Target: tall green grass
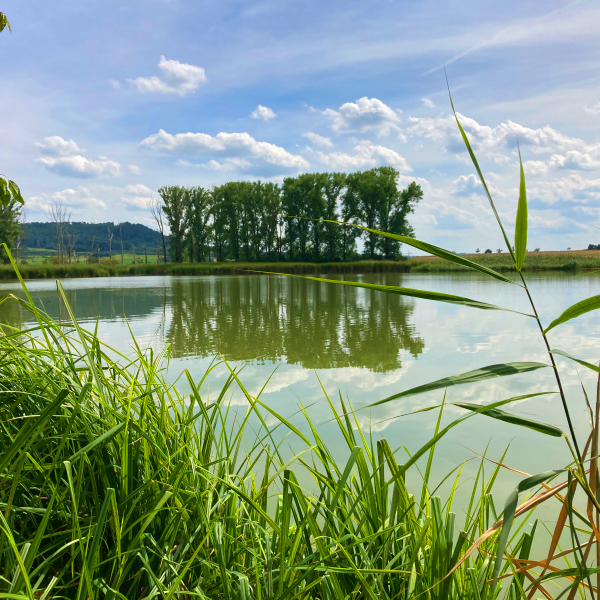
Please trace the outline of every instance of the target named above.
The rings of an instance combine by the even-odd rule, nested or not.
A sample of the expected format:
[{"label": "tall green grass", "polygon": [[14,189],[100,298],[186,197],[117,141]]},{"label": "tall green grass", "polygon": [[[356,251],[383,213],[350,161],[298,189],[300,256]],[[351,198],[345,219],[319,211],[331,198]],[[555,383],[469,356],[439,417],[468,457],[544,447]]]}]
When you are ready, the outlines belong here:
[{"label": "tall green grass", "polygon": [[[73,315],[70,325],[56,323],[27,300],[9,297],[4,302],[18,302],[39,324],[26,332],[4,326],[0,344],[0,509],[0,598],[192,598],[259,599],[417,598],[488,598],[496,540],[490,537],[445,580],[472,542],[496,522],[498,513],[491,494],[500,466],[484,477],[483,462],[471,486],[473,492],[466,516],[453,513],[453,499],[462,469],[450,474],[451,494],[442,500],[428,487],[435,443],[420,449],[427,464],[421,486],[410,490],[405,483],[406,464],[401,465],[389,443],[362,430],[350,407],[342,402],[341,414],[323,391],[347,448],[347,458],[339,464],[304,409],[304,426],[296,427],[246,391],[233,369],[218,395],[211,399],[202,392],[203,384],[185,373],[192,393],[183,397],[162,375],[168,352],[158,355],[138,349],[131,359],[102,344],[96,335],[80,328]],[[234,387],[242,391],[248,403],[245,415],[236,415],[227,401]],[[302,442],[303,450],[287,457],[280,447],[288,434]],[[526,558],[532,541],[530,533],[519,533],[514,546]],[[276,418],[276,425],[267,425],[266,417]]]}]

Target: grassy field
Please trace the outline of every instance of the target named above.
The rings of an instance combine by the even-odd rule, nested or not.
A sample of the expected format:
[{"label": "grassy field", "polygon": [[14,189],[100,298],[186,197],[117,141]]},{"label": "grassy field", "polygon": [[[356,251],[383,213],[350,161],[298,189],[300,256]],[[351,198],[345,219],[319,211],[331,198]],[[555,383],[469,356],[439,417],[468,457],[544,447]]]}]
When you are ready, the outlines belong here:
[{"label": "grassy field", "polygon": [[[342,274],[388,272],[433,272],[470,271],[468,267],[431,256],[407,258],[397,261],[366,261],[326,263],[293,263],[281,262],[239,263],[233,262],[207,263],[157,264],[153,255],[153,262],[145,263],[132,264],[132,257],[125,256],[125,264],[67,264],[61,265],[34,263],[20,264],[23,279],[129,276],[127,275],[239,275],[249,271],[270,271],[299,274]],[[559,270],[600,269],[600,251],[528,252],[524,265],[523,270]],[[465,255],[470,259],[497,271],[514,271],[514,264],[509,254],[481,254]],[[0,279],[14,279],[14,271],[10,265],[0,266]]]},{"label": "grassy field", "polygon": [[[45,249],[27,248],[15,254],[20,264],[41,265],[52,264],[52,259],[56,259],[56,251]],[[112,262],[119,265],[123,259],[124,264],[133,264],[134,260],[133,253],[126,253],[122,254],[112,254]],[[142,251],[142,254],[136,253],[135,260],[135,264],[145,263],[146,257]],[[75,264],[86,264],[86,257],[80,256],[74,258],[72,262]],[[148,254],[148,263],[157,263],[157,254]],[[101,255],[100,262],[105,264],[111,262],[108,256]],[[97,260],[96,255],[93,260]]]}]

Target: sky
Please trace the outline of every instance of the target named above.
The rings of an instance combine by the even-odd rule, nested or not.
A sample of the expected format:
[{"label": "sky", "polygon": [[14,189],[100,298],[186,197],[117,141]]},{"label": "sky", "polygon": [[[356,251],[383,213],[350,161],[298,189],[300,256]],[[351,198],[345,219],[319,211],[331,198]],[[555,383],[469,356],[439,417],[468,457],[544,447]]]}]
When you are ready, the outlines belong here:
[{"label": "sky", "polygon": [[414,180],[422,185],[425,196],[410,219],[417,238],[457,252],[502,248],[502,238],[451,115],[444,65],[458,115],[472,143],[501,216],[511,236],[519,194],[518,141],[525,167],[529,207],[529,250],[581,249],[600,240],[600,4],[594,1],[386,0],[302,1],[162,0],[64,0],[60,2],[4,0],[0,8],[9,18],[13,30],[0,33],[0,172],[17,181],[25,197],[27,221],[46,221],[49,205],[62,201],[76,222],[130,221],[153,225],[146,204],[162,185],[216,185],[236,179],[277,181],[304,172],[353,171],[388,165],[397,168],[402,188]]}]

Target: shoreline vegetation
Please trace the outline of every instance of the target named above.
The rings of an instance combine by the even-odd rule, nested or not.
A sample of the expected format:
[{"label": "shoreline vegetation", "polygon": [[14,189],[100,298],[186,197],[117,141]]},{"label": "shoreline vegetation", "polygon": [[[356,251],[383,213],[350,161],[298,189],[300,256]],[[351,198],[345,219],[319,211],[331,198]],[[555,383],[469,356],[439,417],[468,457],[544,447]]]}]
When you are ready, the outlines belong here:
[{"label": "shoreline vegetation", "polygon": [[[546,588],[554,583],[575,590],[589,580],[587,567],[558,568],[531,558],[535,539],[548,537],[536,518],[530,531],[524,528],[536,506],[555,496],[566,511],[565,488],[572,483],[562,469],[523,479],[502,511],[493,494],[505,455],[496,462],[483,455],[473,479],[459,464],[436,486],[431,473],[438,441],[467,418],[494,418],[547,435],[560,436],[562,430],[499,410],[500,406],[538,396],[538,392],[485,405],[453,403],[467,413],[446,425],[445,399],[439,407],[434,436],[408,457],[402,448],[394,449],[383,436],[363,428],[351,405],[340,398],[322,397],[330,405],[334,433],[348,448],[339,463],[329,446],[333,431],[323,438],[303,405],[289,421],[245,389],[235,369],[224,362],[214,362],[204,376],[196,380],[185,370],[184,375],[191,392],[184,395],[164,377],[169,349],[156,354],[135,344],[135,357],[121,354],[78,325],[60,281],[57,289],[71,320],[58,323],[34,305],[21,279],[26,299],[8,295],[3,301],[17,303],[38,322],[26,331],[0,324],[0,412],[2,419],[0,465],[4,483],[0,488],[1,561],[6,575],[0,583],[0,597],[24,600],[59,598],[101,600],[198,598],[220,600],[371,600],[427,598],[434,600],[524,600],[529,592],[552,598]],[[455,384],[524,372],[547,365],[513,363],[511,369],[473,378],[475,371],[455,377]],[[221,390],[207,397],[206,376],[219,365],[227,371]],[[447,388],[447,379],[403,392],[408,395]],[[460,486],[471,500],[467,511],[456,503],[455,493]],[[563,527],[557,525],[549,545],[552,558]],[[231,404],[234,390],[246,397],[246,407]],[[527,516],[509,539],[510,523],[521,515]],[[416,472],[420,463],[425,469],[414,484],[407,474]],[[517,507],[519,490],[533,492]],[[573,560],[574,548],[557,556]],[[284,447],[294,442],[291,456],[283,455]],[[598,425],[591,433],[597,447]]]},{"label": "shoreline vegetation", "polygon": [[[146,275],[150,276],[235,275],[255,274],[262,271],[289,274],[354,274],[377,273],[423,273],[472,272],[468,267],[432,256],[406,257],[395,260],[373,260],[321,263],[291,262],[226,262],[125,264],[20,264],[19,269],[22,277],[27,280],[38,279],[112,277]],[[600,251],[577,251],[529,252],[522,268],[526,271],[570,271],[600,269]],[[497,254],[482,254],[460,255],[496,271],[514,271],[514,263],[509,253]],[[15,280],[15,273],[12,265],[1,265],[0,270],[0,280]]]}]

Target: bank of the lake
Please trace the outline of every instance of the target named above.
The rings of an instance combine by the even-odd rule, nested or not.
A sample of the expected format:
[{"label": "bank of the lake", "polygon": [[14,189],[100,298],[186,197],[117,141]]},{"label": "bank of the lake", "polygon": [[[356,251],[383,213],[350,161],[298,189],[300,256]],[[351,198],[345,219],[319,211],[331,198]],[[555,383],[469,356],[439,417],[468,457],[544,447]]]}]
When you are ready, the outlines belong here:
[{"label": "bank of the lake", "polygon": [[[106,277],[152,275],[162,276],[167,275],[235,275],[248,274],[253,271],[299,274],[333,274],[454,272],[470,270],[466,267],[441,259],[429,256],[407,257],[394,261],[378,260],[320,263],[298,262],[262,262],[252,263],[227,261],[215,263],[119,264],[20,264],[19,269],[24,279],[40,279]],[[530,271],[550,270],[555,271],[572,271],[580,269],[600,269],[600,251],[582,251],[528,252],[523,269]],[[467,254],[471,260],[498,271],[513,271],[514,267],[510,254]],[[0,266],[0,279],[14,279],[14,270],[10,265]]]}]

